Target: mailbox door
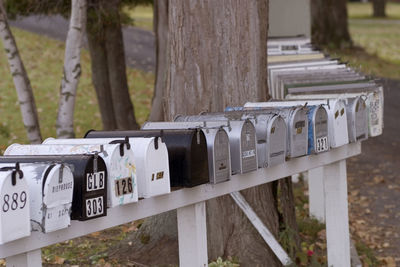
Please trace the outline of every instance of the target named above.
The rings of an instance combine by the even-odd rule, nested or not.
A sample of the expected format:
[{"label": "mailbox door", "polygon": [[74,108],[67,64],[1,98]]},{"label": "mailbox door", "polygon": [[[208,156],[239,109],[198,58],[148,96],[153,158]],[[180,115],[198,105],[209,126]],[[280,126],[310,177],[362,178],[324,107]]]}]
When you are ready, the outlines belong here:
[{"label": "mailbox door", "polygon": [[366,102],[368,109],[369,119],[368,124],[369,122],[369,132],[370,136],[377,136],[382,134],[383,124],[383,91],[381,87],[380,86],[379,91],[377,91],[369,93]]},{"label": "mailbox door", "polygon": [[291,157],[297,157],[307,155],[308,149],[308,127],[307,110],[302,108],[296,108],[291,116],[290,123],[290,132],[291,152],[290,150]]},{"label": "mailbox door", "polygon": [[[328,115],[327,111],[324,107],[320,106],[316,106],[311,114],[314,127],[312,128],[313,134],[312,147],[309,152],[320,153],[326,151],[328,151],[330,147],[328,135]],[[311,140],[308,141],[311,142]],[[310,148],[310,143],[309,146]]]},{"label": "mailbox door", "polygon": [[43,180],[43,228],[45,233],[50,232],[65,228],[70,225],[70,215],[72,202],[74,181],[73,179],[73,175],[69,167],[62,164],[57,164],[45,172]]},{"label": "mailbox door", "polygon": [[[255,126],[257,142],[256,149],[257,147],[258,167],[261,168],[268,167],[269,164],[268,161],[267,137],[268,125],[270,122],[270,116],[262,114],[260,114],[254,119],[250,119],[254,125]],[[255,117],[251,115],[253,114],[245,114],[244,112],[244,117]]]},{"label": "mailbox door", "polygon": [[[30,222],[30,209],[28,185],[22,172],[13,174],[14,171],[0,171],[0,205],[1,209],[0,216],[0,244],[2,244],[18,239],[29,236],[31,231]],[[13,179],[14,175],[15,179]]]},{"label": "mailbox door", "polygon": [[269,134],[267,140],[268,148],[267,150],[269,167],[275,166],[281,164],[285,162],[286,154],[287,131],[287,127],[284,119],[280,116],[274,116],[269,124],[267,129]]},{"label": "mailbox door", "polygon": [[249,121],[245,121],[242,129],[240,138],[241,146],[241,157],[242,173],[245,173],[257,170],[258,164],[257,159],[256,136],[255,128],[253,124]]},{"label": "mailbox door", "polygon": [[357,102],[355,109],[355,119],[356,137],[356,141],[360,141],[364,140],[368,138],[368,113],[365,101],[360,97]]},{"label": "mailbox door", "polygon": [[333,139],[331,140],[333,141],[331,145],[333,147],[338,147],[348,143],[348,138],[347,117],[346,110],[344,102],[342,100],[338,100],[336,101],[332,101],[333,109],[332,107],[330,118],[331,131]]},{"label": "mailbox door", "polygon": [[221,129],[218,129],[215,135],[215,139],[213,144],[214,150],[213,148],[214,158],[214,180],[210,183],[218,183],[229,180],[231,175],[230,160],[230,155],[229,138],[225,130]]}]

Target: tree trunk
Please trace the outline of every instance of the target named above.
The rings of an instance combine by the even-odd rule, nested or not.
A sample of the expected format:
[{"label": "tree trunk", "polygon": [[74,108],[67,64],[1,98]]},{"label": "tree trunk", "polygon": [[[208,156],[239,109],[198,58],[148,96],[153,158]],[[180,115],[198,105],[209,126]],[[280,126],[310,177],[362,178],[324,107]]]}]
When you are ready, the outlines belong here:
[{"label": "tree trunk", "polygon": [[94,10],[90,10],[87,22],[87,35],[91,60],[92,80],[96,93],[97,97],[102,120],[103,128],[105,130],[112,130],[117,129],[117,126],[112,98],[111,90],[108,71],[107,53],[105,45],[105,40],[103,23],[101,23],[101,14],[100,14]]},{"label": "tree trunk", "polygon": [[34,144],[43,142],[40,130],[39,121],[33,93],[31,85],[23,63],[18,50],[16,43],[9,26],[6,11],[3,4],[3,0],[0,0],[0,34],[10,67],[10,69],[16,89],[20,106],[22,117],[29,141]]},{"label": "tree trunk", "polygon": [[133,129],[139,129],[139,126],[136,121],[135,117],[134,108],[130,97],[126,73],[126,68],[124,50],[122,31],[119,12],[119,6],[120,0],[114,0],[112,1],[105,1],[104,7],[106,8],[108,18],[105,22],[105,41],[107,53],[108,71],[113,103],[116,121],[118,129],[124,130]]},{"label": "tree trunk", "polygon": [[76,93],[81,73],[80,55],[83,42],[84,31],[86,26],[86,15],[87,9],[86,4],[86,0],[71,0],[71,15],[69,28],[66,41],[64,68],[64,73],[61,84],[59,105],[57,121],[57,138],[72,138],[75,136],[73,127],[74,111]]},{"label": "tree trunk", "polygon": [[156,36],[155,40],[156,46],[156,61],[155,79],[154,94],[153,96],[151,112],[149,117],[149,121],[164,121],[164,98],[163,94],[166,81],[167,58],[168,36],[168,0],[160,0],[158,1],[154,1],[154,31]]},{"label": "tree trunk", "polygon": [[374,0],[372,1],[373,5],[373,17],[386,17],[385,7],[386,5],[386,0]]},{"label": "tree trunk", "polygon": [[[168,35],[166,79],[164,79],[164,109],[165,119],[171,120],[178,114],[197,114],[202,111],[223,111],[226,106],[242,105],[248,101],[266,101],[267,91],[267,55],[268,1],[238,0],[234,1],[190,0],[186,1],[170,0],[168,6],[169,31]],[[208,254],[210,261],[220,257],[232,256],[238,259],[242,266],[281,266],[273,253],[229,195],[207,201],[207,226]],[[120,254],[121,249],[129,245],[129,258],[141,263],[153,265],[178,263],[178,253],[171,253],[171,248],[177,251],[176,236],[172,237],[169,233],[176,230],[175,211],[148,218],[139,230],[111,250],[110,255]],[[277,237],[279,229],[276,188],[270,183],[242,191],[243,195],[270,231]],[[157,251],[150,260],[144,255],[148,255],[153,251]],[[168,252],[162,246],[166,245],[164,240],[169,240]],[[155,229],[154,225],[160,225]]]},{"label": "tree trunk", "polygon": [[312,31],[312,40],[315,45],[328,46],[340,48],[353,45],[351,39],[348,29],[347,0],[311,0]]}]

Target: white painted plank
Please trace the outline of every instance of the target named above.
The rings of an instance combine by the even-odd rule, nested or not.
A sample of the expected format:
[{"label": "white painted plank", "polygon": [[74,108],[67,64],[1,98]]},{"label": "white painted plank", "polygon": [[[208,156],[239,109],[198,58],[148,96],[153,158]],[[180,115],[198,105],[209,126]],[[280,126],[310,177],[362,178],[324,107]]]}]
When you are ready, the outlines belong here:
[{"label": "white painted plank", "polygon": [[231,192],[230,195],[245,214],[250,221],[277,257],[283,265],[283,266],[287,266],[293,264],[290,258],[285,251],[276,240],[272,234],[260,219],[241,194],[240,192]]},{"label": "white painted plank", "polygon": [[230,181],[214,185],[208,184],[174,191],[169,194],[151,198],[139,200],[139,202],[113,208],[107,210],[107,216],[84,222],[72,221],[69,228],[46,234],[34,232],[28,237],[11,242],[0,246],[0,258],[3,258],[22,253],[81,236],[136,220],[144,218],[213,198],[273,181],[298,173],[360,154],[361,150],[361,143],[353,143],[332,150],[325,153],[292,159],[284,164],[268,168],[259,169],[251,173],[232,176]]},{"label": "white painted plank", "polygon": [[206,210],[205,201],[204,201],[177,209],[178,238],[179,246],[179,261],[181,267],[204,267],[208,266],[207,241],[206,218]]},{"label": "white painted plank", "polygon": [[308,170],[308,182],[309,204],[309,209],[310,217],[316,218],[319,221],[323,223],[325,222],[325,203],[324,180],[324,166]]},{"label": "white painted plank", "polygon": [[41,250],[39,249],[31,251],[6,258],[6,266],[9,267],[29,267],[27,266],[34,267],[42,267]]},{"label": "white painted plank", "polygon": [[325,207],[327,242],[328,266],[341,267],[350,266],[350,247],[349,226],[348,213],[347,190],[346,160],[342,160],[329,164],[324,167]]}]

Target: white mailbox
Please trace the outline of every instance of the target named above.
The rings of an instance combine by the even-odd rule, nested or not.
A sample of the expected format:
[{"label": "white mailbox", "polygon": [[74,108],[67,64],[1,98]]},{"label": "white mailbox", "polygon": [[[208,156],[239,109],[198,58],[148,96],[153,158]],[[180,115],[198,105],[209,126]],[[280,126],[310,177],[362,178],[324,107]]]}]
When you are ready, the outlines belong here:
[{"label": "white mailbox", "polygon": [[133,152],[130,148],[129,143],[115,144],[100,144],[99,140],[96,144],[88,144],[85,139],[50,139],[45,140],[45,144],[39,145],[26,145],[14,144],[9,146],[5,151],[5,155],[54,155],[96,153],[103,159],[107,167],[108,177],[107,181],[108,185],[107,200],[107,207],[112,207],[138,201],[138,197],[136,175],[136,167],[134,163]]},{"label": "white mailbox", "polygon": [[29,190],[28,185],[23,173],[20,169],[18,163],[16,164],[9,164],[5,167],[0,168],[0,203],[1,207],[0,218],[0,244],[2,244],[18,239],[29,236],[31,232],[30,221],[30,215]]},{"label": "white mailbox", "polygon": [[247,109],[263,110],[263,112],[277,112],[285,121],[287,125],[287,150],[286,155],[288,158],[292,158],[307,155],[308,147],[308,129],[307,108],[302,106],[294,105],[281,105],[280,102],[255,102],[253,103],[247,102],[244,107]]},{"label": "white mailbox", "polygon": [[145,130],[152,129],[190,129],[197,128],[201,129],[206,137],[207,145],[208,157],[209,171],[210,183],[214,184],[226,181],[230,179],[231,171],[230,153],[229,138],[227,132],[221,127],[208,127],[206,122],[146,122],[141,128]]},{"label": "white mailbox", "polygon": [[[161,138],[153,137],[148,138],[129,138],[130,149],[128,153],[133,153],[133,162],[130,154],[129,158],[121,158],[116,155],[118,161],[125,164],[128,164],[133,175],[135,183],[137,182],[137,194],[139,198],[147,198],[170,193],[170,173],[169,168],[168,153],[166,145]],[[59,139],[49,138],[45,140],[45,144],[83,144],[90,145],[103,144],[105,148],[107,143],[119,143],[120,147],[129,142],[124,138],[102,138],[66,139]],[[124,179],[117,183],[118,179],[116,179],[113,184],[114,184],[113,189],[111,189],[109,195],[111,194],[115,197],[121,196],[124,186]],[[109,177],[113,174],[110,172]],[[118,203],[122,203],[120,199]]]},{"label": "white mailbox", "polygon": [[[30,204],[30,213],[31,227],[32,231],[39,231],[47,233],[66,228],[70,225],[70,217],[73,194],[74,178],[71,170],[66,164],[50,163],[21,163],[20,167],[29,186]],[[11,164],[3,163],[0,166],[0,168]]]},{"label": "white mailbox", "polygon": [[195,121],[206,122],[208,127],[224,127],[229,137],[231,160],[231,168],[232,174],[245,173],[257,170],[258,164],[256,142],[256,132],[253,123],[249,120],[231,120],[233,121],[216,116],[199,115],[197,116],[177,116],[174,120],[179,122],[190,121]]},{"label": "white mailbox", "polygon": [[[327,110],[328,116],[328,133],[330,140],[329,142],[332,149],[349,143],[347,123],[347,116],[345,104],[342,99],[326,99],[324,100],[306,100],[288,101],[284,101],[278,102],[282,105],[322,105]],[[265,103],[270,103],[269,101]]]}]

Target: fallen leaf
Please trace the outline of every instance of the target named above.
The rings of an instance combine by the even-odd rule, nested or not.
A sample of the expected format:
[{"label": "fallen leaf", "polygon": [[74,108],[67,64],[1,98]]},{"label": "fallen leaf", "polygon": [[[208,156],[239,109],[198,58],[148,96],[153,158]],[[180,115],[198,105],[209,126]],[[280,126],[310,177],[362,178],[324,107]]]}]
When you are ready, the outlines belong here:
[{"label": "fallen leaf", "polygon": [[60,257],[56,255],[54,259],[54,263],[56,264],[60,264],[60,265],[64,263],[65,262],[65,258]]}]

